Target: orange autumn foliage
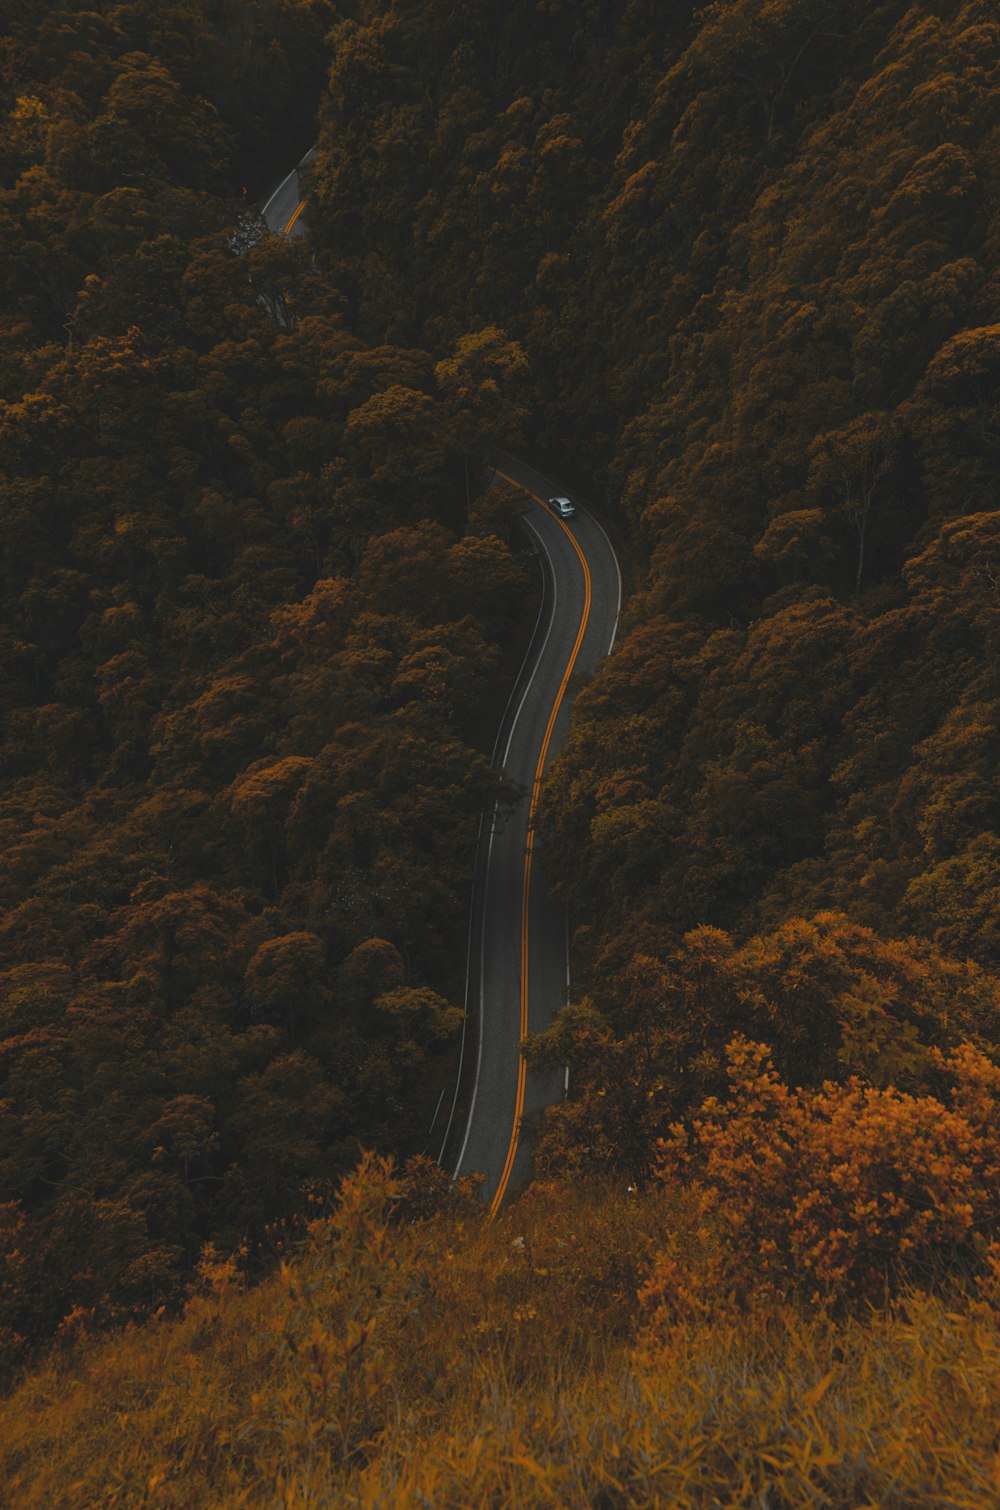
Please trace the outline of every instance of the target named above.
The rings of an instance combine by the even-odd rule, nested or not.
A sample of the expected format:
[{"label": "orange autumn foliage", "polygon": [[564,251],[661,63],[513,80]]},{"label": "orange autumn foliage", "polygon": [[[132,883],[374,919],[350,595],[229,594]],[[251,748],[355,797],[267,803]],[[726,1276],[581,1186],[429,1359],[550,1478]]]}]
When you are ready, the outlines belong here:
[{"label": "orange autumn foliage", "polygon": [[540,1184],[491,1223],[472,1192],[426,1162],[401,1169],[368,1154],[326,1211],[287,1251],[279,1271],[249,1290],[235,1265],[206,1250],[185,1312],[102,1338],[86,1336],[87,1320],[0,1404],[0,1497],[20,1510],[138,1505],[214,1510],[328,1505],[387,1506],[658,1506],[694,1510],[716,1505],[932,1506],[982,1510],[996,1479],[995,1419],[984,1406],[1000,1388],[1000,1263],[977,1293],[906,1294],[889,1309],[835,1318],[798,1297],[711,1317],[690,1306],[665,1329],[641,1313],[635,1292],[655,1245],[669,1231],[691,1259],[706,1247],[698,1232],[698,1197],[657,1184],[633,1194],[618,1180]]},{"label": "orange autumn foliage", "polygon": [[904,1279],[928,1285],[946,1273],[978,1269],[1000,1229],[1000,1068],[968,1043],[947,1054],[931,1050],[941,1085],[939,1095],[914,1095],[868,1086],[855,1078],[815,1090],[791,1090],[774,1071],[766,1046],[735,1036],[728,1048],[730,1096],[706,1099],[687,1125],[677,1123],[659,1144],[658,1175],[668,1183],[682,1183],[698,1200],[702,1219],[717,1241],[692,1264],[668,1246],[658,1259],[641,1295],[646,1311],[662,1325],[677,1312],[750,1302],[795,1291],[815,1303],[881,1302]]}]

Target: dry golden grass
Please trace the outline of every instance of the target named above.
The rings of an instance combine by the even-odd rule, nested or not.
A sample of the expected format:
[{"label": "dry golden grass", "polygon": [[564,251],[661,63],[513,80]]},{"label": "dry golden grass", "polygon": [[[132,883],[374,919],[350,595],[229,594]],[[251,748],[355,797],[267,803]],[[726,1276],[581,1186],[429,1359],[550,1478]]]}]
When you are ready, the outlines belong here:
[{"label": "dry golden grass", "polygon": [[0,1502],[18,1507],[435,1506],[937,1506],[963,1510],[994,1505],[1000,1496],[997,1430],[1000,1372],[998,1309],[986,1300],[953,1303],[915,1295],[893,1310],[839,1322],[790,1304],[759,1313],[659,1327],[644,1323],[635,1295],[666,1229],[692,1251],[711,1242],[679,1194],[658,1190],[638,1196],[607,1185],[537,1187],[492,1226],[460,1213],[393,1227],[385,1218],[397,1184],[387,1168],[371,1160],[347,1186],[335,1217],[318,1223],[291,1265],[250,1293],[241,1292],[227,1264],[206,1264],[204,1291],[178,1320],[153,1323],[55,1357],[25,1380],[2,1408]]}]

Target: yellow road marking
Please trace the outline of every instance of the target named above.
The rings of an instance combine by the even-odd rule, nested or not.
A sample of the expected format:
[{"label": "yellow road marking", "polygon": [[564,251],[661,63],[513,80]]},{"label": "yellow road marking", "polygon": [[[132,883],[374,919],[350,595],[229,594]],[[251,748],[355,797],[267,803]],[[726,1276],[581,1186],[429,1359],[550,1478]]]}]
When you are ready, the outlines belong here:
[{"label": "yellow road marking", "polygon": [[291,217],[284,228],[283,235],[288,236],[291,232],[299,217],[305,208],[307,201],[303,199],[298,205]]},{"label": "yellow road marking", "polygon": [[[556,719],[579,653],[588,622],[591,604],[591,576],[586,560],[573,533],[561,518],[554,516],[563,528],[579,559],[584,574],[585,598],[583,612],[574,645],[548,720],[535,772],[528,814],[521,911],[520,1024],[520,1038],[524,1039],[529,1029],[529,905],[535,816],[544,766]],[[517,1087],[514,1118],[509,1146],[501,1178],[489,1208],[491,1218],[495,1217],[504,1198],[518,1150],[526,1081],[526,1066],[523,1054],[519,1049]],[[542,497],[496,468],[494,474],[524,491],[544,505]]]}]

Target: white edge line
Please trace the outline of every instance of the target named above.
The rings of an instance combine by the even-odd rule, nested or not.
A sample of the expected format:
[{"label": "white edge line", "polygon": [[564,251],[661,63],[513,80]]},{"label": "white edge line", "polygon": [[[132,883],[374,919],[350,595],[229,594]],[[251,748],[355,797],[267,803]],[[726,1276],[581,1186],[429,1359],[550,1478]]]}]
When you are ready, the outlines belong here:
[{"label": "white edge line", "polygon": [[[465,1134],[456,1164],[453,1179],[460,1173],[472,1127],[481,1074],[483,1031],[485,1008],[484,954],[490,864],[492,855],[494,828],[492,823],[484,883],[480,946],[479,1032],[478,1037],[476,1072],[466,1124]],[[502,761],[505,765],[521,713],[539,670],[555,623],[558,595],[555,569],[551,559],[544,549],[544,541],[540,533],[530,522],[530,516],[525,514],[525,523],[538,542],[548,562],[552,583],[552,610],[547,630],[530,677],[519,702],[511,726]],[[493,820],[495,825],[496,804],[494,805]]]},{"label": "white edge line", "polygon": [[296,178],[298,174],[298,164],[285,177],[273,192],[260,212],[262,217],[266,217],[268,209],[292,178]]},{"label": "white edge line", "polygon": [[266,217],[267,212],[276,197],[281,193],[285,186],[293,177],[297,177],[300,169],[309,165],[315,160],[317,153],[316,147],[312,146],[295,166],[277,186],[260,212],[262,217]]},{"label": "white edge line", "polygon": [[535,537],[547,560],[552,582],[552,611],[549,624],[534,668],[523,693],[513,720],[501,764],[506,765],[507,760],[519,717],[537,674],[554,626],[558,599],[558,589],[554,564],[551,557],[545,547],[543,536],[531,522],[530,517],[527,513],[524,517],[525,523]]},{"label": "white edge line", "polygon": [[[472,940],[476,894],[476,881],[479,875],[479,856],[483,832],[484,814],[480,814],[475,856],[472,893],[470,898],[465,987],[463,1006],[464,1012],[460,1045],[460,1052],[453,1097],[448,1120],[437,1162],[442,1163],[453,1124],[462,1078],[467,1032],[472,952]],[[543,575],[539,606],[529,640],[528,651],[519,668],[499,722],[495,741],[490,757],[490,767],[496,768],[498,749],[508,714],[516,694],[523,670],[534,643],[546,604],[545,584]],[[490,853],[483,879],[484,916]],[[491,817],[490,854],[497,806],[494,802]],[[482,1038],[482,1005],[483,991],[481,982],[480,995],[480,1045]],[[479,1079],[479,1059],[477,1054],[476,1087]],[[453,1178],[458,1176],[458,1164]],[[463,1142],[462,1155],[466,1148]],[[538,564],[541,571],[541,560]]]},{"label": "white edge line", "polygon": [[596,517],[586,510],[588,516],[596,526],[604,538],[615,566],[618,587],[615,617],[611,637],[606,655],[610,655],[615,643],[621,613],[623,592],[622,577],[617,555],[607,533]]},{"label": "white edge line", "polygon": [[[472,1096],[466,1120],[466,1130],[452,1177],[453,1181],[459,1177],[473,1123],[474,1112],[480,1081],[482,1058],[484,1015],[484,975],[483,948],[485,937],[485,923],[495,828],[496,803],[491,818],[491,828],[483,881],[483,906],[481,924],[479,972],[479,1000],[476,1068]],[[460,1079],[460,1075],[456,1082],[456,1097]]]},{"label": "white edge line", "polygon": [[441,1166],[450,1133],[460,1087],[464,1060],[467,1031],[469,1000],[473,926],[474,920],[476,883],[479,873],[479,858],[485,815],[481,811],[478,826],[469,910],[465,983],[463,1002],[463,1017],[460,1041],[459,1061],[456,1073],[455,1086],[448,1120],[445,1130],[441,1148],[436,1161]]},{"label": "white edge line", "polygon": [[[566,972],[566,1000],[567,1006],[571,999],[570,945],[568,919],[568,911],[564,912],[565,934]],[[568,1063],[565,1067],[564,1080],[564,1097],[568,1097],[570,1073]]]}]

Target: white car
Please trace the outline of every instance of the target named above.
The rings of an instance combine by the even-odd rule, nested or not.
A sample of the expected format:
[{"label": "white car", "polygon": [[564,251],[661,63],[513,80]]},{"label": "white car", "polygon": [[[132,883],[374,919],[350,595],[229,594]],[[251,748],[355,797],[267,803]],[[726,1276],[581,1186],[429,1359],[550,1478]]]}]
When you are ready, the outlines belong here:
[{"label": "white car", "polygon": [[562,519],[569,519],[574,517],[576,513],[576,507],[569,498],[564,496],[556,496],[548,499],[548,507]]}]

